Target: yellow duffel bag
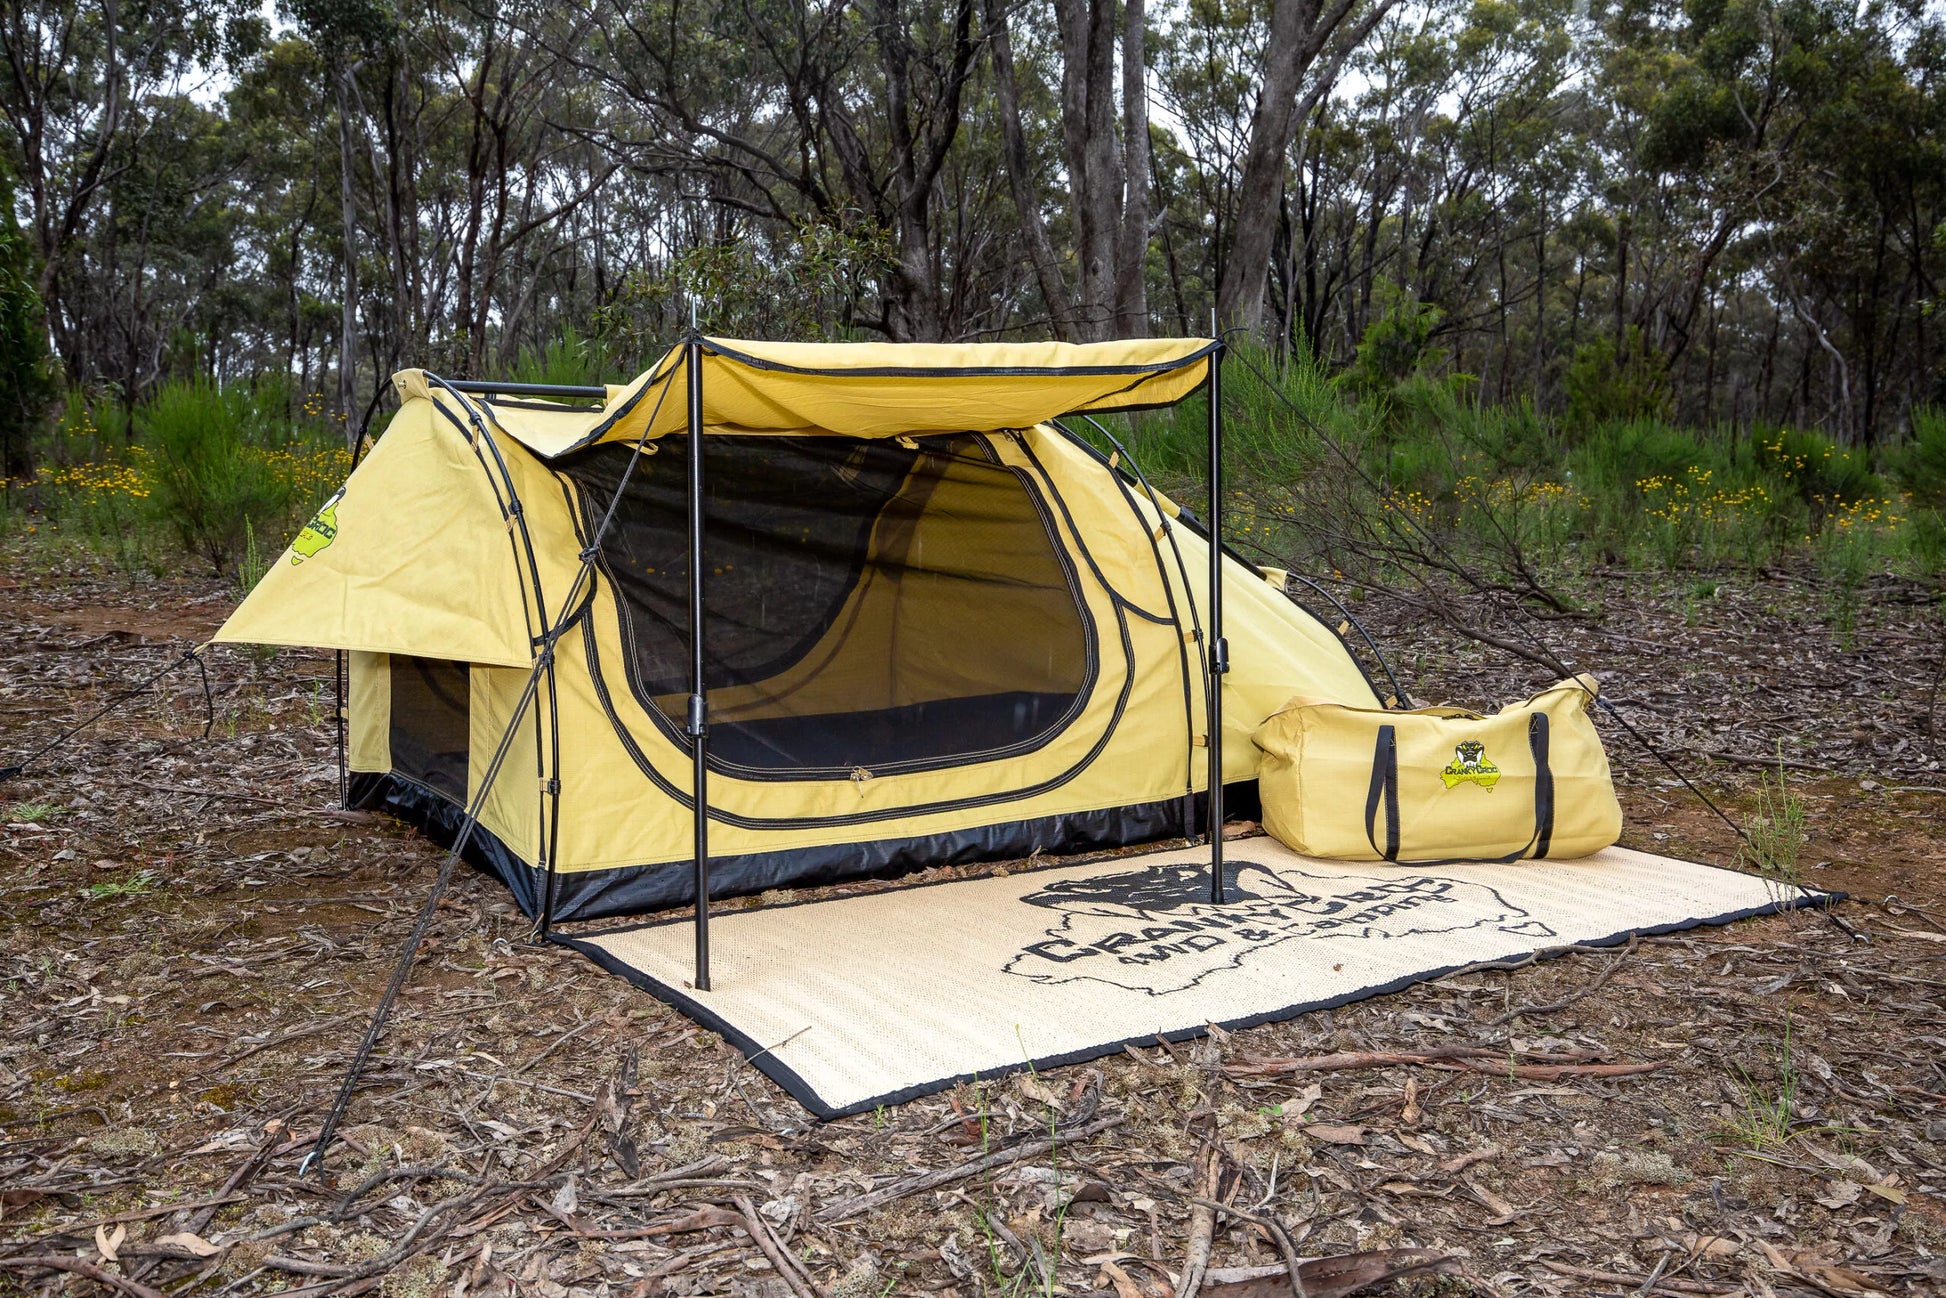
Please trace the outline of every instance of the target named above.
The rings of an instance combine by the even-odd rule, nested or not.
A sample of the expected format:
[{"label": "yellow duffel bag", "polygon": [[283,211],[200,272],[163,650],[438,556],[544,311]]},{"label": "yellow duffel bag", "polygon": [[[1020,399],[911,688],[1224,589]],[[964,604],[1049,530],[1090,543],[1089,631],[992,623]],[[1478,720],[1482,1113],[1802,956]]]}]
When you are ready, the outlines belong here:
[{"label": "yellow duffel bag", "polygon": [[1487,716],[1447,706],[1400,712],[1294,699],[1260,726],[1253,739],[1264,753],[1259,780],[1265,830],[1296,852],[1320,858],[1434,864],[1462,861],[1584,856],[1616,842],[1622,818],[1605,751],[1587,709],[1599,686],[1585,673]]}]

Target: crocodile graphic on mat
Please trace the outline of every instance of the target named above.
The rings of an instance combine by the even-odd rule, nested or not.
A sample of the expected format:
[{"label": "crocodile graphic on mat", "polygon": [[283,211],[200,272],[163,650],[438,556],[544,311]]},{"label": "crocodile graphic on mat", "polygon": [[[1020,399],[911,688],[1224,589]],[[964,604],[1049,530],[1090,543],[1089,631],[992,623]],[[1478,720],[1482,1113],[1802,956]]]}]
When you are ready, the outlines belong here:
[{"label": "crocodile graphic on mat", "polygon": [[1006,962],[1005,971],[1047,985],[1087,979],[1155,996],[1184,990],[1221,971],[1239,969],[1252,954],[1293,939],[1329,940],[1332,946],[1420,938],[1482,928],[1527,938],[1554,936],[1552,929],[1490,887],[1462,879],[1400,872],[1383,876],[1319,875],[1287,866],[1275,869],[1249,862],[1235,862],[1235,881],[1224,904],[1208,903],[1206,867],[1178,865],[1059,881],[1022,899],[1026,904],[1056,912],[1062,918]]}]

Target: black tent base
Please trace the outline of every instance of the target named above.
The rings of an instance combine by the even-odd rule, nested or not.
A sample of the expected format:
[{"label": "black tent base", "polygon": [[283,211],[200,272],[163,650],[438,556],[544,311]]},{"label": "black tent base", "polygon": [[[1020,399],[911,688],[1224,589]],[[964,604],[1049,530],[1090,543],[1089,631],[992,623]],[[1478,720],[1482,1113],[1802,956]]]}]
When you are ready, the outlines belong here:
[{"label": "black tent base", "polygon": [[[1022,859],[1037,851],[1070,854],[1157,842],[1182,836],[1183,799],[1170,800],[1011,822],[934,835],[712,858],[710,879],[712,899],[755,894],[782,887],[814,887],[850,879],[890,878],[937,866]],[[643,915],[693,904],[691,864],[685,859],[666,863],[563,873],[555,875],[550,923]],[[433,843],[448,849],[458,837],[465,811],[442,795],[397,774],[354,772],[350,779],[350,807],[383,811],[419,828]],[[466,861],[503,881],[525,914],[538,920],[546,906],[547,877],[482,825],[476,827],[462,855]],[[1224,806],[1230,816],[1253,820],[1259,813],[1256,781],[1225,785]],[[1206,812],[1206,798],[1195,797],[1195,818],[1200,825]]]}]

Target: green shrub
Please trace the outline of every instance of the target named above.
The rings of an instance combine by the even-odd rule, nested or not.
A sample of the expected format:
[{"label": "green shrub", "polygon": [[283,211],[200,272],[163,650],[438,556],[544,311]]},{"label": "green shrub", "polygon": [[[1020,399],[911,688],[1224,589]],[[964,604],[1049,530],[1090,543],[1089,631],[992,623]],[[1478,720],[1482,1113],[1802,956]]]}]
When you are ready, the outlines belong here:
[{"label": "green shrub", "polygon": [[1946,510],[1946,408],[1925,406],[1915,408],[1912,415],[1912,436],[1906,441],[1887,448],[1884,457],[1887,473],[1917,506],[1932,510]]},{"label": "green shrub", "polygon": [[1567,402],[1565,420],[1570,429],[1583,430],[1618,421],[1628,422],[1660,419],[1668,414],[1669,392],[1667,377],[1660,353],[1644,345],[1639,328],[1631,327],[1626,332],[1619,353],[1614,338],[1605,336],[1578,345],[1562,380]]},{"label": "green shrub", "polygon": [[295,503],[295,484],[264,451],[285,449],[292,431],[267,420],[246,388],[219,389],[207,380],[171,381],[137,415],[137,426],[149,450],[153,477],[153,507],[174,531],[185,549],[209,562],[219,573],[230,569],[241,550],[248,526],[265,533],[280,532]]},{"label": "green shrub", "polygon": [[1430,342],[1444,313],[1436,306],[1420,301],[1391,281],[1380,280],[1374,290],[1375,318],[1367,325],[1355,351],[1353,362],[1339,380],[1347,390],[1367,400],[1385,401],[1393,397],[1396,388],[1414,375],[1438,371],[1448,355]]},{"label": "green shrub", "polygon": [[31,245],[16,220],[15,194],[9,169],[0,168],[0,478],[23,477],[32,465],[34,445],[45,430],[44,416],[56,393],[53,362],[48,350],[45,313],[37,288],[39,270]]},{"label": "green shrub", "polygon": [[1838,447],[1828,436],[1811,429],[1754,430],[1745,446],[1752,467],[1801,500],[1810,508],[1812,533],[1822,529],[1825,519],[1847,504],[1884,496],[1885,484],[1871,469],[1868,456],[1862,451]]},{"label": "green shrub", "polygon": [[585,338],[570,326],[538,352],[531,348],[522,348],[508,378],[516,382],[572,386],[592,386],[629,377],[612,370],[605,348],[598,341]]}]

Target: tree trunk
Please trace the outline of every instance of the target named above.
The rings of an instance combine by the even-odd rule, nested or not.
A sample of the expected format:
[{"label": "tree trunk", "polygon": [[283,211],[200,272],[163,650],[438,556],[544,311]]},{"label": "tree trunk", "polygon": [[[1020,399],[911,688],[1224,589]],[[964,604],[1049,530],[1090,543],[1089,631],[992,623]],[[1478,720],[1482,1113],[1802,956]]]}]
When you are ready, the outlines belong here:
[{"label": "tree trunk", "polygon": [[[1218,294],[1218,316],[1221,327],[1259,330],[1288,153],[1297,121],[1299,87],[1327,41],[1348,16],[1356,0],[1336,0],[1321,14],[1318,0],[1276,0],[1269,27],[1262,86],[1252,120],[1233,221],[1234,234]],[[1394,0],[1376,0],[1361,28],[1366,31]]]},{"label": "tree trunk", "polygon": [[349,86],[352,68],[339,68],[334,78],[339,131],[341,172],[340,195],[343,245],[338,390],[340,415],[348,445],[356,447],[357,425],[354,421],[356,402],[356,376],[357,290],[356,245],[357,219],[353,170],[354,163]]},{"label": "tree trunk", "polygon": [[1032,171],[1022,123],[1005,0],[986,0],[986,13],[993,64],[996,96],[1010,193],[1016,208],[1024,243],[1056,338],[1072,340],[1072,306],[1057,255],[1042,216],[1040,191]]},{"label": "tree trunk", "polygon": [[1118,209],[1122,187],[1116,137],[1113,80],[1116,33],[1114,0],[1054,0],[1063,56],[1061,103],[1064,144],[1072,195],[1071,210],[1079,269],[1076,308],[1076,334],[1085,340],[1099,340],[1110,335],[1114,322],[1115,262],[1119,233]]},{"label": "tree trunk", "polygon": [[1117,255],[1114,336],[1124,338],[1146,337],[1149,332],[1146,272],[1150,220],[1149,185],[1149,131],[1146,98],[1146,23],[1145,0],[1126,0],[1122,39],[1123,145],[1122,173],[1124,185],[1121,236]]}]

